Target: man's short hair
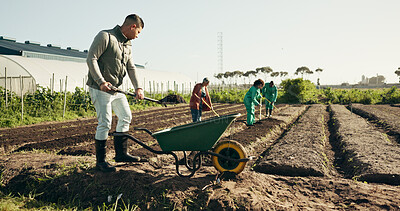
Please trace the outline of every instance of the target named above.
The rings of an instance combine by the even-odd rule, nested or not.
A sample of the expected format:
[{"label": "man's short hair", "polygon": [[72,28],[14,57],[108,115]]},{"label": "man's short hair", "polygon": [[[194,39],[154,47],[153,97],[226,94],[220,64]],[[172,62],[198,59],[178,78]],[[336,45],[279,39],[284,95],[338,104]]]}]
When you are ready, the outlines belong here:
[{"label": "man's short hair", "polygon": [[209,80],[206,76],[203,80],[203,82],[209,82]]},{"label": "man's short hair", "polygon": [[124,24],[138,24],[143,30],[144,26],[144,22],[142,18],[135,14],[132,14],[128,15],[125,19]]}]

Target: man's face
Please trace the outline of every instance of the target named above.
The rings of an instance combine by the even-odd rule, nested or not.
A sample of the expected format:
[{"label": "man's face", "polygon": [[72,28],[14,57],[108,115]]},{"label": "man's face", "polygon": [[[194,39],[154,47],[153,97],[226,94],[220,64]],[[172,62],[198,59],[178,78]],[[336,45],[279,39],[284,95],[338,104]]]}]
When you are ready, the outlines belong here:
[{"label": "man's face", "polygon": [[129,34],[127,38],[130,39],[134,39],[138,38],[138,36],[140,33],[142,29],[142,27],[138,26],[135,24],[133,24],[130,29],[131,29]]}]

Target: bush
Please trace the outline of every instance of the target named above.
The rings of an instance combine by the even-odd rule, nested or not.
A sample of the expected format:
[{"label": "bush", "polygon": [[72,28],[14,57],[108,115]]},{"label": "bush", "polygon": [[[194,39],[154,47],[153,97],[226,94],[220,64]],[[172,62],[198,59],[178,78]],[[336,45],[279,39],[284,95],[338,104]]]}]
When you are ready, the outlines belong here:
[{"label": "bush", "polygon": [[309,80],[305,80],[301,78],[296,78],[298,79],[289,79],[282,81],[281,85],[283,88],[284,92],[278,102],[283,103],[317,103],[319,102],[318,97],[318,92],[315,85],[310,81]]},{"label": "bush", "polygon": [[400,90],[394,86],[389,89],[369,89],[365,90],[355,89],[337,89],[327,88],[322,90],[321,97],[325,103],[332,104],[347,104],[351,103],[374,104],[393,104],[400,103]]}]

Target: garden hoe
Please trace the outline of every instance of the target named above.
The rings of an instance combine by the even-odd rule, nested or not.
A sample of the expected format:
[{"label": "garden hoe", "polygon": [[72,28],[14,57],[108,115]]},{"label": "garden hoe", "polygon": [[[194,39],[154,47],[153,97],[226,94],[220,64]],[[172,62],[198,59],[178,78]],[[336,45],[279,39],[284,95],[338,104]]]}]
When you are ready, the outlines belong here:
[{"label": "garden hoe", "polygon": [[202,99],[202,102],[207,105],[207,107],[211,109],[217,117],[220,117],[213,108],[209,105],[208,104],[205,100],[201,98],[196,94],[194,92],[194,94],[197,98]]},{"label": "garden hoe", "polygon": [[272,101],[270,101],[266,98],[265,98],[271,105],[272,104],[275,109],[277,109],[277,107],[272,103],[270,102]]},{"label": "garden hoe", "polygon": [[[128,92],[121,90],[116,87],[111,85],[111,86],[108,87],[113,91],[125,94],[125,95],[129,95],[135,97],[136,97],[136,94],[134,93]],[[159,100],[151,99],[153,98],[144,97],[144,101],[145,100],[157,103],[163,105],[164,107],[168,107],[167,106],[164,102],[162,102]]]}]

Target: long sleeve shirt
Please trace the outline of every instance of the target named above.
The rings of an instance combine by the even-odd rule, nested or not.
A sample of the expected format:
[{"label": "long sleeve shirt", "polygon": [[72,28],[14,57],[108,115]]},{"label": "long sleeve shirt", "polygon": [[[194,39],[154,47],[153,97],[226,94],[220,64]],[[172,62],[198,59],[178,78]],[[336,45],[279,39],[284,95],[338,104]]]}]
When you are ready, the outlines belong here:
[{"label": "long sleeve shirt", "polygon": [[132,47],[131,43],[122,32],[119,25],[110,30],[104,30],[98,33],[98,34],[94,39],[92,44],[88,52],[87,63],[89,69],[87,85],[100,90],[100,84],[104,82],[109,82],[117,87],[121,85],[127,72],[132,83],[135,88],[141,88],[141,87],[137,78],[136,69],[132,58],[131,47]]},{"label": "long sleeve shirt", "polygon": [[277,96],[277,87],[275,85],[271,87],[270,88],[269,84],[265,84],[265,85],[262,89],[262,93],[264,97],[268,99],[268,100],[272,102],[276,102]]},{"label": "long sleeve shirt", "polygon": [[260,89],[256,88],[257,87],[252,86],[246,94],[244,98],[244,102],[250,104],[259,105],[258,99],[259,100],[261,98]]}]

